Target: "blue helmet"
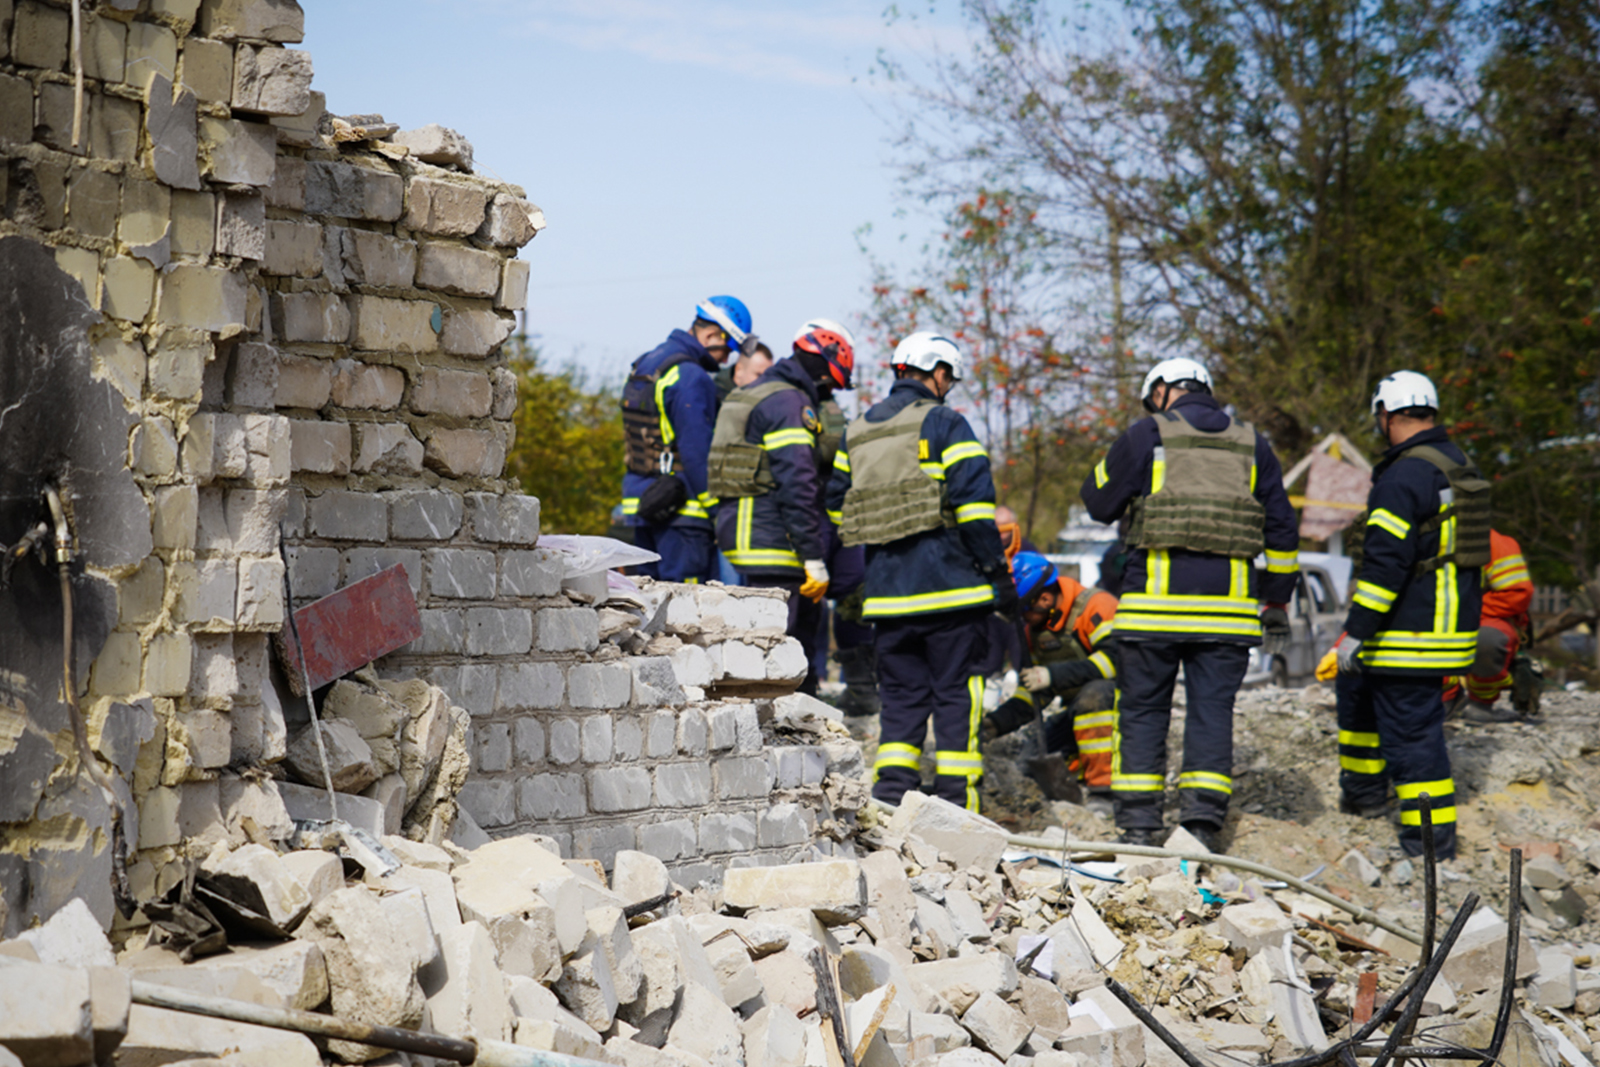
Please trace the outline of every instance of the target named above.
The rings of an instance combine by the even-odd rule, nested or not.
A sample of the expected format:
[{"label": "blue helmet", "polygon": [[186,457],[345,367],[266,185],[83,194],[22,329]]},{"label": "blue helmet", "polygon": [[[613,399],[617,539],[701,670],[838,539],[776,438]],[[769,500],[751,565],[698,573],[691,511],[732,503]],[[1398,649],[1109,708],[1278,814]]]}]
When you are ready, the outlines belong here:
[{"label": "blue helmet", "polygon": [[696,319],[715,323],[728,334],[732,347],[736,349],[743,345],[752,328],[752,318],[746,306],[736,298],[725,294],[711,297],[697,304],[695,310]]},{"label": "blue helmet", "polygon": [[1023,551],[1017,553],[1012,562],[1012,573],[1019,600],[1025,604],[1029,603],[1042,591],[1058,581],[1057,571],[1052,563],[1041,554]]}]

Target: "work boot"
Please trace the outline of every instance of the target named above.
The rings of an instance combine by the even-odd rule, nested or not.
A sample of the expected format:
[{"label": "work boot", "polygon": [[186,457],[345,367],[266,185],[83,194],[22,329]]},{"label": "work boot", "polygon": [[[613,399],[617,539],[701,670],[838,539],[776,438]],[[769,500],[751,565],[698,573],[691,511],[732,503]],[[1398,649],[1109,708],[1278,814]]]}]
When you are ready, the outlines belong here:
[{"label": "work boot", "polygon": [[1221,853],[1223,850],[1220,843],[1220,829],[1206,824],[1192,823],[1184,823],[1181,827],[1202,844],[1207,851],[1213,853]]},{"label": "work boot", "polygon": [[1388,813],[1388,803],[1358,803],[1342,796],[1339,805],[1339,811],[1344,814],[1351,815],[1366,819],[1382,818]]},{"label": "work boot", "polygon": [[1128,828],[1121,831],[1117,839],[1117,843],[1140,846],[1160,847],[1160,831],[1156,829],[1142,828]]},{"label": "work boot", "polygon": [[1496,705],[1469,698],[1459,717],[1461,722],[1473,724],[1489,724],[1515,722],[1519,720],[1518,714],[1510,708],[1500,708]]},{"label": "work boot", "polygon": [[876,716],[882,711],[877,686],[874,650],[869,644],[852,648],[835,650],[834,656],[841,668],[841,675],[846,687],[838,703],[841,713],[846,716]]}]

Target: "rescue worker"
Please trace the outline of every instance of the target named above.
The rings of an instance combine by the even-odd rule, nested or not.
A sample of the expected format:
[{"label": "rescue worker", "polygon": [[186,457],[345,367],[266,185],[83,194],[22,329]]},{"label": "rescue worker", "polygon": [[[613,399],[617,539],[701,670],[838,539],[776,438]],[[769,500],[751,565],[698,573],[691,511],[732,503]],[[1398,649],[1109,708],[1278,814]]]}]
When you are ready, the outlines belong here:
[{"label": "rescue worker", "polygon": [[[1518,686],[1514,673],[1525,665],[1517,661],[1520,648],[1531,631],[1529,612],[1535,592],[1520,545],[1511,537],[1491,529],[1490,540],[1490,561],[1482,573],[1482,604],[1474,663],[1465,675],[1448,679],[1444,699],[1447,707],[1465,722],[1480,723],[1514,722],[1529,715],[1524,709],[1531,696],[1526,685]],[[1513,688],[1511,710],[1495,707],[1500,692]]]},{"label": "rescue worker", "polygon": [[733,387],[743,387],[754,383],[775,362],[775,358],[769,346],[758,340],[754,344],[750,353],[741,357],[733,367],[731,373],[731,382]]},{"label": "rescue worker", "polygon": [[789,591],[788,633],[800,640],[807,656],[808,672],[800,691],[816,693],[815,647],[821,620],[821,604],[831,581],[826,562],[834,535],[824,504],[826,469],[821,468],[818,439],[823,429],[818,406],[837,389],[850,389],[854,360],[853,339],[847,329],[828,319],[814,319],[802,326],[794,338],[792,354],[772,366],[755,381],[730,393],[717,419],[708,465],[710,493],[720,500],[716,525],[719,547],[748,585],[776,587]]},{"label": "rescue worker", "polygon": [[660,561],[640,566],[639,573],[670,582],[705,582],[718,577],[711,513],[716,501],[707,490],[707,459],[718,407],[717,388],[713,378],[732,351],[750,342],[751,317],[744,304],[732,296],[714,296],[696,305],[691,328],[674,330],[663,344],[636,360],[624,388],[621,402],[625,440],[625,468],[622,504],[625,522],[633,527],[635,545],[660,554]]},{"label": "rescue worker", "polygon": [[1021,670],[1018,692],[983,720],[979,739],[986,743],[1033,723],[1035,706],[1059,697],[1064,712],[1046,721],[1046,751],[1061,752],[1088,790],[1087,806],[1105,815],[1111,815],[1112,739],[1115,723],[1115,664],[1108,648],[1117,608],[1116,597],[1058,572],[1052,563],[1040,554],[1024,551],[1013,557],[1012,570],[1033,664]]},{"label": "rescue worker", "polygon": [[888,396],[849,425],[835,460],[827,501],[846,545],[866,544],[863,617],[875,624],[881,724],[873,796],[892,804],[921,784],[919,763],[930,713],[936,741],[935,794],[976,812],[983,765],[978,739],[984,689],[985,621],[992,611],[1014,612],[1016,596],[994,521],[995,492],[987,454],[965,418],[943,403],[963,373],[964,359],[958,346],[946,336],[925,331],[911,334],[898,344],[890,360],[895,381]]},{"label": "rescue worker", "polygon": [[1381,380],[1370,402],[1377,429],[1390,445],[1374,469],[1367,510],[1349,530],[1357,582],[1343,632],[1336,646],[1341,810],[1370,817],[1383,813],[1391,781],[1400,801],[1400,846],[1410,856],[1423,852],[1419,797],[1430,796],[1436,855],[1445,860],[1457,853],[1454,787],[1444,735],[1443,679],[1466,670],[1476,657],[1480,596],[1480,570],[1490,559],[1489,484],[1436,422],[1438,400],[1434,384],[1421,373],[1400,370]]},{"label": "rescue worker", "polygon": [[[837,701],[841,714],[851,717],[876,716],[882,711],[878,695],[873,626],[862,618],[863,587],[865,575],[865,545],[845,546],[838,537],[836,529],[827,563],[830,573],[831,624],[834,649],[833,658],[839,663],[841,680],[846,688]],[[824,399],[819,411],[824,428],[819,438],[819,457],[826,476],[830,476],[847,421],[837,399]],[[819,638],[819,645],[825,649],[828,643],[825,626]]]},{"label": "rescue worker", "polygon": [[[1156,844],[1161,827],[1172,695],[1180,666],[1185,674],[1187,709],[1179,788],[1181,825],[1214,851],[1232,793],[1232,723],[1235,696],[1246,672],[1250,648],[1261,643],[1264,624],[1272,634],[1288,632],[1287,604],[1298,574],[1298,522],[1283,486],[1280,462],[1264,437],[1249,425],[1228,416],[1213,395],[1210,372],[1194,359],[1177,358],[1160,361],[1145,377],[1141,399],[1150,416],[1137,422],[1116,441],[1083,483],[1081,497],[1094,520],[1107,524],[1128,516],[1127,559],[1116,621],[1119,688],[1112,779],[1115,820],[1124,843]],[[1265,550],[1267,568],[1259,580],[1251,561]]]}]

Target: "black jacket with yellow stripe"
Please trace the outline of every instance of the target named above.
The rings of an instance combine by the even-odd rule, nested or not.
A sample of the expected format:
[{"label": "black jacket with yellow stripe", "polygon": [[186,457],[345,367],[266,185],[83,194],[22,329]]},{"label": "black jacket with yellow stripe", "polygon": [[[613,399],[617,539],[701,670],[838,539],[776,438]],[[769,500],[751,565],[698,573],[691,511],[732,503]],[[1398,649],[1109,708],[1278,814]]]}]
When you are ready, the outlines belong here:
[{"label": "black jacket with yellow stripe", "polygon": [[[1265,438],[1257,432],[1249,493],[1263,506],[1266,573],[1258,578],[1251,560],[1195,551],[1131,549],[1124,573],[1114,631],[1119,640],[1212,641],[1254,645],[1261,643],[1259,602],[1287,603],[1298,578],[1298,520],[1284,490],[1281,465]],[[1158,490],[1161,468],[1156,461],[1161,440],[1156,418],[1146,417],[1133,424],[1115,443],[1085,481],[1080,495],[1093,519],[1106,524],[1121,519],[1135,499]],[[1232,422],[1213,395],[1186,392],[1167,409],[1203,432],[1221,432]]]},{"label": "black jacket with yellow stripe", "polygon": [[1434,427],[1388,449],[1374,469],[1362,542],[1362,561],[1345,626],[1346,633],[1363,641],[1360,659],[1365,668],[1376,673],[1436,676],[1457,673],[1470,665],[1475,657],[1481,605],[1481,569],[1447,562],[1437,566],[1427,563],[1440,555],[1441,542],[1453,542],[1454,517],[1433,529],[1431,522],[1445,506],[1449,480],[1438,467],[1424,459],[1403,455],[1407,450],[1429,444],[1462,463],[1466,459],[1441,427]]},{"label": "black jacket with yellow stripe", "polygon": [[[955,525],[936,528],[886,543],[867,545],[863,616],[867,618],[892,618],[990,606],[995,600],[989,574],[1006,574],[1006,563],[995,521],[995,491],[987,453],[964,417],[941,402],[923,417],[917,453],[923,472],[943,485],[943,503],[955,517]],[[897,380],[886,398],[868,410],[864,418],[870,423],[884,422],[918,400],[939,400],[930,388],[911,378]],[[841,522],[844,499],[852,484],[848,430],[838,450],[827,492],[827,508],[835,524]]]}]

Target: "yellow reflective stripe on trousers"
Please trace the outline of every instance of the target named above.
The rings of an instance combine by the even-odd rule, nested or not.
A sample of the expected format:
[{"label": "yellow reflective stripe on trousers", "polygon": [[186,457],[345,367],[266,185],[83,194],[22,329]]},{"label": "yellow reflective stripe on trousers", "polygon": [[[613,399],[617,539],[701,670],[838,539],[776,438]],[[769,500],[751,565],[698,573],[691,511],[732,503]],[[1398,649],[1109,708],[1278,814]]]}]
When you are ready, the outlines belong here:
[{"label": "yellow reflective stripe on trousers", "polygon": [[1298,550],[1279,551],[1281,550],[1266,549],[1265,554],[1267,565],[1267,572],[1272,573],[1295,573],[1298,569]]},{"label": "yellow reflective stripe on trousers", "polygon": [[941,452],[940,463],[946,469],[963,460],[974,458],[988,458],[988,454],[982,445],[976,440],[952,443]]},{"label": "yellow reflective stripe on trousers", "polygon": [[1232,795],[1232,780],[1230,776],[1214,772],[1200,771],[1185,771],[1180,773],[1178,787],[1182,789],[1207,789]]},{"label": "yellow reflective stripe on trousers", "polygon": [[1367,521],[1367,526],[1377,526],[1398,539],[1404,540],[1411,528],[1411,523],[1387,509],[1377,509],[1370,514]]},{"label": "yellow reflective stripe on trousers", "polygon": [[938,750],[936,754],[936,773],[943,776],[977,777],[982,775],[982,759],[981,754],[958,750]]},{"label": "yellow reflective stripe on trousers", "polygon": [[[1453,804],[1442,808],[1430,809],[1431,825],[1440,825],[1457,822],[1457,809]],[[1402,826],[1421,826],[1422,822],[1420,810],[1402,810],[1400,822]]]},{"label": "yellow reflective stripe on trousers", "polygon": [[833,465],[834,469],[847,474],[851,473],[850,463],[848,453],[842,448],[835,453]]},{"label": "yellow reflective stripe on trousers", "polygon": [[[968,749],[972,754],[980,756],[980,769],[981,765],[980,745],[978,739],[984,705],[985,679],[980,675],[969,676],[967,684],[969,701],[969,718],[967,744]],[[1031,693],[1029,699],[1031,704]]]},{"label": "yellow reflective stripe on trousers", "polygon": [[675,431],[668,417],[664,395],[666,388],[677,383],[680,378],[681,363],[672,367],[667,373],[657,380],[655,388],[655,403],[658,414],[658,422],[664,445],[669,447],[675,439]]},{"label": "yellow reflective stripe on trousers", "polygon": [[1424,782],[1397,783],[1395,787],[1397,797],[1402,801],[1418,799],[1423,793],[1429,794],[1431,798],[1438,799],[1453,795],[1455,790],[1452,777],[1447,779]]},{"label": "yellow reflective stripe on trousers", "polygon": [[1338,733],[1338,744],[1372,748],[1378,748],[1380,744],[1380,739],[1378,734],[1374,732],[1367,732],[1349,731],[1341,729]]},{"label": "yellow reflective stripe on trousers", "polygon": [[1109,482],[1109,477],[1105,459],[1101,459],[1093,468],[1093,472],[1097,488],[1103,488]]},{"label": "yellow reflective stripe on trousers", "polygon": [[1399,594],[1370,581],[1359,580],[1353,598],[1354,603],[1380,613],[1387,613]]},{"label": "yellow reflective stripe on trousers", "polygon": [[864,617],[895,616],[949,610],[964,607],[973,607],[992,602],[993,588],[988,584],[976,586],[896,597],[872,597],[864,600],[863,613]]},{"label": "yellow reflective stripe on trousers", "polygon": [[812,448],[815,444],[815,436],[809,431],[803,428],[786,428],[769,432],[763,435],[761,445],[764,450],[773,451],[786,447],[799,445]]},{"label": "yellow reflective stripe on trousers", "polygon": [[1364,759],[1342,755],[1338,759],[1341,768],[1355,773],[1368,774],[1378,774],[1383,772],[1387,765],[1384,759]]},{"label": "yellow reflective stripe on trousers", "polygon": [[875,770],[886,767],[898,767],[918,770],[922,751],[916,746],[903,743],[892,742],[879,745],[874,765]]},{"label": "yellow reflective stripe on trousers", "polygon": [[957,523],[963,523],[982,520],[994,520],[997,506],[993,503],[977,502],[958,506],[955,510]]},{"label": "yellow reflective stripe on trousers", "polygon": [[1111,787],[1113,791],[1140,792],[1162,792],[1164,787],[1164,779],[1163,775],[1141,774],[1137,775],[1117,773],[1113,773]]}]

